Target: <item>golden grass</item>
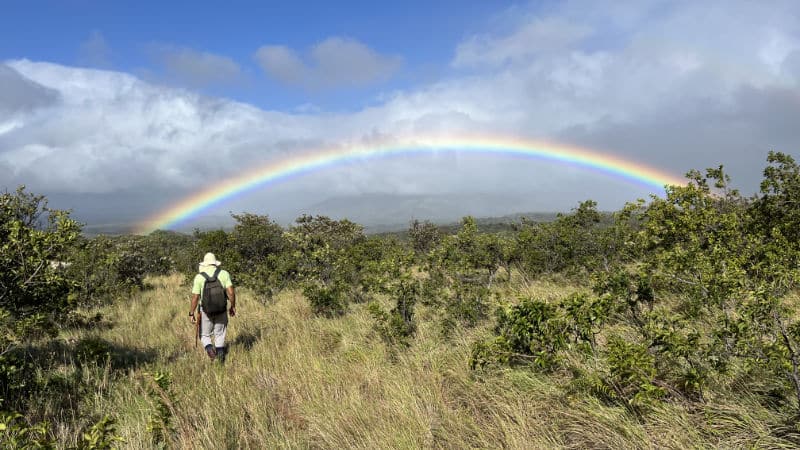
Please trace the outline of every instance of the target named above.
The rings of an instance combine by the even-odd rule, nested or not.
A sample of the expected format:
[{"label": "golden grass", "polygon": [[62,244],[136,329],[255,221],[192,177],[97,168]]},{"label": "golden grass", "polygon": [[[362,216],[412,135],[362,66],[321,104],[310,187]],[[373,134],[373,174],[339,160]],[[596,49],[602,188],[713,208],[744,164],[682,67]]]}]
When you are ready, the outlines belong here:
[{"label": "golden grass", "polygon": [[[226,366],[210,362],[200,348],[195,348],[192,326],[188,320],[188,288],[180,276],[150,279],[154,288],[143,293],[138,305],[120,303],[102,310],[116,325],[110,329],[76,332],[67,339],[92,334],[125,348],[158,352],[155,360],[105,379],[106,388],[87,399],[89,409],[116,417],[125,448],[154,448],[148,425],[159,398],[164,399],[172,416],[168,446],[182,449],[261,448],[501,448],[520,449],[581,448],[708,448],[781,447],[781,442],[769,434],[756,400],[741,399],[742,403],[710,406],[704,411],[687,412],[684,406],[668,403],[643,419],[631,416],[624,408],[604,405],[595,399],[566,396],[558,379],[520,368],[473,375],[468,367],[470,346],[487,329],[466,330],[444,341],[435,322],[422,319],[412,347],[391,355],[372,330],[372,321],[364,305],[353,305],[349,314],[336,320],[313,317],[305,299],[297,292],[284,292],[268,305],[262,305],[246,290],[239,290],[237,316],[230,320],[228,339],[230,350]],[[555,283],[541,282],[520,287],[515,294],[554,298],[575,290]],[[153,394],[151,372],[164,370],[172,375],[172,384],[162,397]],[[432,317],[431,312],[419,307],[419,317]]]}]

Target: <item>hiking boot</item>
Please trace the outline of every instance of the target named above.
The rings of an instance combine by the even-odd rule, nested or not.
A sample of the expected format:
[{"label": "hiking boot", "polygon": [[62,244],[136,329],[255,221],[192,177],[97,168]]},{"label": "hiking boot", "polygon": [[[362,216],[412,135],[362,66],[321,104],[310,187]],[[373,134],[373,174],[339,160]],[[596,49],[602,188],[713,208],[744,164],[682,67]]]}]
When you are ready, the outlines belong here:
[{"label": "hiking boot", "polygon": [[220,363],[224,363],[225,361],[227,351],[226,347],[216,347],[216,354],[218,355]]},{"label": "hiking boot", "polygon": [[217,354],[216,350],[215,350],[214,346],[210,345],[206,345],[205,348],[207,354],[212,361],[216,358]]}]

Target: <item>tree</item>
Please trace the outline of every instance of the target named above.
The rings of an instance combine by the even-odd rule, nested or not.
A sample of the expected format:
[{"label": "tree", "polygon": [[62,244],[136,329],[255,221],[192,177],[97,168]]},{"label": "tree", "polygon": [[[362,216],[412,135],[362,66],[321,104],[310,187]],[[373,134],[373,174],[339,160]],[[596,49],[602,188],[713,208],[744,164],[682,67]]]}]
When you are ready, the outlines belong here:
[{"label": "tree", "polygon": [[490,251],[495,241],[488,235],[480,234],[473,217],[463,217],[461,227],[456,234],[445,237],[439,246],[429,254],[426,263],[428,275],[426,282],[420,289],[424,292],[426,297],[439,297],[435,299],[425,299],[428,304],[443,304],[445,311],[442,324],[443,333],[447,334],[454,330],[457,325],[473,326],[486,317],[488,296],[494,274],[500,265],[499,259]]},{"label": "tree", "polygon": [[417,255],[424,255],[426,254],[438,245],[442,238],[442,233],[436,225],[428,221],[421,222],[415,219],[411,223],[408,232],[414,250]]},{"label": "tree", "polygon": [[800,259],[800,244],[790,236],[798,236],[798,213],[790,208],[800,200],[800,170],[791,157],[777,153],[770,153],[760,195],[748,200],[730,187],[730,180],[721,167],[707,170],[704,176],[694,170],[687,175],[690,181],[686,186],[671,186],[665,199],[655,199],[647,209],[641,234],[648,259],[644,269],[652,275],[657,292],[679,294],[680,304],[673,309],[673,317],[652,317],[648,324],[651,347],[661,355],[661,367],[681,370],[676,379],[700,389],[708,376],[728,369],[735,358],[765,374],[783,378],[794,393],[800,409],[800,323],[796,318],[795,307],[786,301],[787,295],[798,286],[800,275],[796,265]]},{"label": "tree", "polygon": [[290,244],[281,227],[267,216],[248,213],[233,216],[237,223],[228,237],[229,248],[237,255],[235,260],[237,264],[234,268],[240,279],[243,286],[248,286],[266,299],[271,299],[275,294],[288,285],[296,271],[294,261],[291,260],[289,252]]},{"label": "tree", "polygon": [[622,235],[613,234],[611,230],[622,231],[621,227],[610,226],[604,216],[598,211],[596,201],[586,200],[568,214],[559,214],[555,222],[543,223],[524,222],[519,232],[517,242],[517,257],[523,270],[530,275],[559,272],[584,273],[604,269],[609,265],[607,259],[611,254],[607,251],[615,249],[616,239],[625,239]]},{"label": "tree", "polygon": [[782,153],[770,152],[761,187],[761,195],[755,200],[751,209],[751,227],[760,244],[754,247],[755,256],[748,269],[748,275],[754,282],[752,300],[745,311],[745,316],[753,322],[746,337],[752,354],[764,359],[772,370],[788,379],[794,390],[798,409],[800,409],[800,322],[797,318],[796,305],[786,302],[787,295],[797,288],[800,282],[800,167],[791,156]]},{"label": "tree", "polygon": [[304,293],[309,300],[315,313],[327,316],[334,316],[344,314],[354,289],[356,272],[348,255],[352,248],[366,240],[361,226],[345,219],[337,221],[325,216],[312,216],[304,215],[296,220],[296,225],[288,229],[287,236],[292,246],[293,257],[297,265],[297,274],[303,286]]},{"label": "tree", "polygon": [[[59,321],[58,316],[74,308],[75,304],[70,302],[68,296],[73,284],[63,269],[71,263],[66,259],[67,251],[79,236],[80,225],[69,217],[69,212],[48,208],[45,197],[27,193],[23,185],[14,193],[6,192],[0,195],[0,297],[0,369],[0,410],[22,400],[35,368],[31,364],[23,362],[11,351],[36,338],[55,335]],[[10,426],[25,434],[27,429],[24,425],[4,423],[9,421],[6,416],[0,418],[6,427]],[[10,418],[16,422],[17,414],[12,414]],[[37,433],[36,428],[31,428],[30,432]]]},{"label": "tree", "polygon": [[69,212],[48,208],[45,197],[29,194],[22,185],[13,193],[0,193],[0,265],[3,269],[0,273],[0,319],[8,333],[0,336],[0,355],[7,350],[10,344],[31,335],[37,334],[46,329],[46,325],[53,322],[54,315],[71,308],[67,297],[72,284],[61,268],[69,262],[64,259],[68,249],[78,238],[81,226],[69,217]]}]

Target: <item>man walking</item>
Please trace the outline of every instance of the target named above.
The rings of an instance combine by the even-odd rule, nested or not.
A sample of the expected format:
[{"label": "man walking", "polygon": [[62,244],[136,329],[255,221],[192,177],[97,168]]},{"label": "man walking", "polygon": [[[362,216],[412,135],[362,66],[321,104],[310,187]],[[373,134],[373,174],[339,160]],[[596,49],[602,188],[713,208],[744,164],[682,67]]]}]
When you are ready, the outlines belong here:
[{"label": "man walking", "polygon": [[[217,260],[214,254],[209,252],[205,254],[203,260],[199,265],[199,273],[195,276],[193,281],[190,317],[192,324],[200,319],[200,337],[207,354],[211,360],[218,358],[221,362],[225,361],[226,352],[225,339],[229,313],[231,317],[235,316],[235,293],[230,274],[226,271],[219,268],[221,262]],[[195,314],[198,309],[198,301],[200,304],[198,319]],[[226,306],[229,301],[229,310]]]}]

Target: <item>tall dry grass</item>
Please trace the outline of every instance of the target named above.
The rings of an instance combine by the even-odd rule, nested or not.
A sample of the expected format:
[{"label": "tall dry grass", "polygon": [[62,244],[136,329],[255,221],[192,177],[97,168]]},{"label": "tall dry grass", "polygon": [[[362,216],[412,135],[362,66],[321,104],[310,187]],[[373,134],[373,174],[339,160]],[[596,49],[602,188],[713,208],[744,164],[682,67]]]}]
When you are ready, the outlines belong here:
[{"label": "tall dry grass", "polygon": [[[447,339],[442,338],[432,311],[419,307],[420,326],[411,349],[390,353],[372,330],[372,321],[364,305],[353,305],[349,314],[336,320],[313,317],[305,300],[298,292],[284,292],[270,305],[262,305],[246,290],[239,290],[237,316],[230,321],[228,339],[230,351],[226,365],[211,363],[200,348],[195,348],[192,325],[188,322],[188,287],[181,276],[152,278],[153,289],[143,292],[139,301],[107,307],[102,312],[116,324],[110,329],[75,332],[68,340],[94,335],[122,348],[156,353],[155,359],[106,378],[104,388],[86,400],[90,409],[116,417],[125,448],[155,448],[153,426],[165,426],[167,447],[192,449],[235,448],[512,448],[517,449],[584,448],[741,448],[785,446],[766,426],[769,412],[754,399],[735,393],[718,393],[716,403],[699,410],[668,402],[645,418],[632,416],[625,408],[605,405],[590,397],[566,394],[562,378],[537,374],[523,368],[475,374],[468,369],[470,346],[487,328],[461,332]],[[524,294],[555,298],[575,289],[557,283],[539,282],[506,289],[506,295]],[[172,382],[164,390],[152,380],[155,373],[169,373]],[[157,415],[159,403],[166,414]]]}]

